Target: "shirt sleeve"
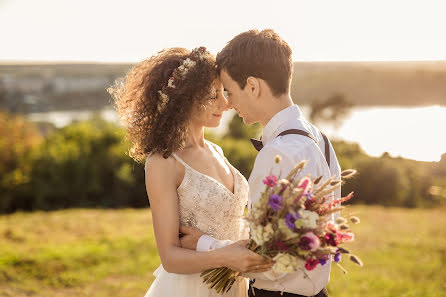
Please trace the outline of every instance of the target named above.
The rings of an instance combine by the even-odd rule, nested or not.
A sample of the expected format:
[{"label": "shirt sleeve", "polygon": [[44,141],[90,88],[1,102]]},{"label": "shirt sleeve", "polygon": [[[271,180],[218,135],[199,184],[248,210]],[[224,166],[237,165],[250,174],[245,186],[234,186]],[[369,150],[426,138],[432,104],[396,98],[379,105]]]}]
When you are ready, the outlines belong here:
[{"label": "shirt sleeve", "polygon": [[235,241],[227,240],[218,240],[208,235],[202,235],[199,239],[197,243],[197,247],[196,250],[200,252],[203,252],[212,250],[225,247],[226,246],[233,243]]}]

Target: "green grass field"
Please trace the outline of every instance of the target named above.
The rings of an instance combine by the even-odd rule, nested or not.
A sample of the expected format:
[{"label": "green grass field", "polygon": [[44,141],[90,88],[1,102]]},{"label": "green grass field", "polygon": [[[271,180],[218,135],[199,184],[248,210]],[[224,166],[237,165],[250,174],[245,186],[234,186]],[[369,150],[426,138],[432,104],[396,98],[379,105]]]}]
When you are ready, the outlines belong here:
[{"label": "green grass field", "polygon": [[[34,296],[44,297],[59,296],[124,297],[143,296],[153,280],[152,273],[160,262],[157,252],[151,221],[151,214],[149,209],[100,210],[75,209],[51,212],[20,213],[0,216],[0,296]],[[349,272],[344,276],[338,267],[333,266],[331,280],[328,288],[331,297],[371,296],[386,297],[431,297],[446,296],[446,209],[414,210],[391,208],[354,206],[346,211],[358,214],[362,222],[354,228],[357,233],[357,240],[349,247],[364,261],[364,267],[360,268],[344,259],[342,264]]]}]

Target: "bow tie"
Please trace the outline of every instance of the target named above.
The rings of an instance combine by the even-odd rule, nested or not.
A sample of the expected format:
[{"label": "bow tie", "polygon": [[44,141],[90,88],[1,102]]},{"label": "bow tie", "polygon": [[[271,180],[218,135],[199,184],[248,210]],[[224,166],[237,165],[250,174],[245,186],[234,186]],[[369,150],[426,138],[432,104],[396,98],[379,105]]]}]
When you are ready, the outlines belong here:
[{"label": "bow tie", "polygon": [[259,151],[263,148],[263,145],[262,141],[257,139],[251,138],[250,140],[256,150]]},{"label": "bow tie", "polygon": [[[291,134],[293,134],[302,135],[310,138],[317,143],[316,139],[309,133],[305,131],[297,129],[290,129],[280,133],[277,137],[286,135]],[[263,144],[261,140],[256,140],[258,139],[250,138],[251,142],[256,150],[259,151],[263,148]],[[329,142],[327,141],[326,141],[327,143]]]}]

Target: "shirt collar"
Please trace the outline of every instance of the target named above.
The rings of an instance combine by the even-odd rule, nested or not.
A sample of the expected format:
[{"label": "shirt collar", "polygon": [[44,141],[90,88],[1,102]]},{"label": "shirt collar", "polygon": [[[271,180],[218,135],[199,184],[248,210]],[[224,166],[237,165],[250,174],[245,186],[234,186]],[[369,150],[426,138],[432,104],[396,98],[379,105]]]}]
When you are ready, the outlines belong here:
[{"label": "shirt collar", "polygon": [[293,105],[280,111],[274,115],[266,125],[263,130],[262,138],[261,139],[264,146],[269,140],[273,139],[279,135],[283,131],[281,128],[285,123],[291,120],[295,120],[301,117],[301,111],[297,105]]}]

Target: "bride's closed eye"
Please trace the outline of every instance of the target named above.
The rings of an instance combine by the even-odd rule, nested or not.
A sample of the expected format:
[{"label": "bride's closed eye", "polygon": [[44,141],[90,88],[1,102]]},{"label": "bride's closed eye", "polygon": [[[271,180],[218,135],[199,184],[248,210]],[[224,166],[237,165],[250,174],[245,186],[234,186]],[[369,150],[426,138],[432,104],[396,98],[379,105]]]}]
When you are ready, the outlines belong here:
[{"label": "bride's closed eye", "polygon": [[221,89],[217,89],[215,95],[212,96],[208,99],[212,101],[212,100],[216,100],[218,96],[217,93],[218,95],[221,91]]}]

